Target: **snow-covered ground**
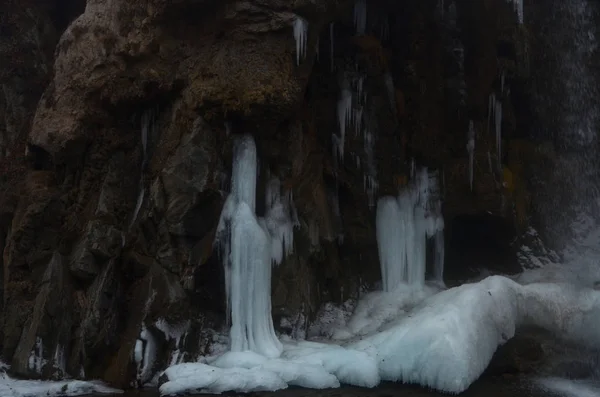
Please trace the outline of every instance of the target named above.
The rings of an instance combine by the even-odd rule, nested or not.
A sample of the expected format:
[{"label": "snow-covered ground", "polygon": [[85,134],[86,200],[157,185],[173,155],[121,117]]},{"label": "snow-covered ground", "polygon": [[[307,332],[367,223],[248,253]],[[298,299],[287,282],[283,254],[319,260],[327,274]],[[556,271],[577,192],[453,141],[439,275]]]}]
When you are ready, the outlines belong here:
[{"label": "snow-covered ground", "polygon": [[[484,371],[497,347],[513,336],[517,326],[531,324],[542,326],[566,338],[600,346],[600,291],[577,288],[567,284],[541,283],[521,285],[505,277],[494,276],[477,283],[467,284],[435,294],[433,288],[423,291],[414,286],[413,291],[378,292],[365,299],[362,310],[360,302],[348,325],[332,333],[339,336],[330,343],[283,340],[284,349],[281,357],[270,359],[251,352],[229,353],[201,364],[189,363],[171,367],[166,371],[169,381],[160,387],[161,394],[166,395],[187,392],[221,392],[229,390],[239,392],[280,390],[292,385],[315,388],[336,387],[341,383],[359,386],[374,387],[384,380],[422,384],[445,392],[458,393],[466,389]],[[414,301],[419,297],[425,297],[419,304]],[[414,299],[397,298],[408,296]]]},{"label": "snow-covered ground", "polygon": [[99,382],[94,382],[74,380],[54,381],[20,380],[11,378],[4,372],[10,367],[0,361],[0,397],[40,397],[77,396],[97,393],[106,394],[117,394],[122,392],[119,390],[113,389],[106,386]]}]

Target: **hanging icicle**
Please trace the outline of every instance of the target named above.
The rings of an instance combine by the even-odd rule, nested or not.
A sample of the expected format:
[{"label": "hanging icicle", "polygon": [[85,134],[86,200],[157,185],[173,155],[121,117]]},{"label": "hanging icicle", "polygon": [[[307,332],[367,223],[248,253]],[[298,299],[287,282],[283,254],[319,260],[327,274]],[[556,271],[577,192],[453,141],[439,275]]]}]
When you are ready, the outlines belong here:
[{"label": "hanging icicle", "polygon": [[498,165],[501,166],[502,158],[502,150],[501,146],[502,138],[502,104],[500,100],[496,100],[495,105],[495,132],[497,153],[498,161]]},{"label": "hanging icicle", "polygon": [[469,154],[469,180],[470,190],[473,191],[474,163],[475,139],[474,121],[473,123],[472,119],[469,123],[469,128],[466,147]]},{"label": "hanging icicle", "polygon": [[331,23],[329,27],[330,27],[330,56],[331,68],[331,72],[335,71],[334,70],[334,23]]},{"label": "hanging icicle", "polygon": [[344,152],[346,132],[346,127],[351,123],[352,117],[352,93],[349,88],[346,87],[342,89],[341,96],[338,102],[337,109],[338,119],[340,131],[338,154],[341,161],[344,157]]},{"label": "hanging icicle", "polygon": [[519,24],[523,24],[524,22],[524,7],[523,9],[524,3],[523,5],[524,0],[506,0],[512,3],[515,11],[516,12]]},{"label": "hanging icicle", "polygon": [[306,52],[308,29],[308,22],[304,19],[297,15],[296,17],[293,28],[296,45],[296,49],[297,65],[299,65],[301,60],[303,60],[306,56]]},{"label": "hanging icicle", "polygon": [[367,17],[367,5],[366,0],[356,0],[354,7],[354,21],[357,35],[363,35],[366,33]]}]

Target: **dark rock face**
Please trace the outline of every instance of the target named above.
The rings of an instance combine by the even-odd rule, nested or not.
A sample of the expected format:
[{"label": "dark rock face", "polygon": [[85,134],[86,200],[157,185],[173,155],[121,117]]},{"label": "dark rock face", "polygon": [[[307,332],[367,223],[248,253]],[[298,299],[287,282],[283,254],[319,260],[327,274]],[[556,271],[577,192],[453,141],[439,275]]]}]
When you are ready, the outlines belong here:
[{"label": "dark rock face", "polygon": [[[524,37],[511,8],[504,0],[446,2],[446,9],[440,10],[436,1],[373,1],[370,13],[390,23],[388,36],[369,26],[365,35],[357,36],[352,21],[352,2],[339,0],[176,0],[126,1],[88,0],[83,13],[66,26],[75,12],[39,7],[40,21],[55,28],[42,47],[49,57],[28,91],[16,79],[9,84],[17,92],[30,92],[21,100],[10,100],[20,110],[3,119],[0,148],[23,153],[27,134],[28,162],[21,165],[19,177],[0,181],[0,247],[3,253],[0,347],[18,375],[52,377],[60,367],[49,358],[64,352],[67,373],[102,379],[125,388],[137,377],[131,355],[143,325],[158,335],[157,320],[178,324],[189,321],[191,337],[175,347],[173,338],[161,337],[161,356],[179,347],[191,356],[204,351],[198,337],[210,327],[220,326],[224,317],[222,268],[212,246],[220,213],[227,193],[235,134],[253,133],[260,156],[259,203],[263,201],[264,175],[276,175],[294,198],[300,225],[295,232],[295,253],[273,272],[273,311],[278,317],[303,312],[309,320],[324,301],[341,301],[380,279],[375,231],[374,203],[379,195],[393,194],[409,180],[411,158],[442,173],[446,219],[489,212],[520,231],[525,226],[529,202],[523,163],[533,148],[517,138],[513,95],[500,92],[501,70],[507,83],[518,88],[527,77],[526,58],[520,50]],[[338,134],[337,102],[344,84],[360,81],[365,96],[363,126],[372,141],[348,127],[343,160],[333,154],[332,133]],[[504,95],[503,151],[497,156],[492,132],[487,131],[488,94]],[[298,14],[308,22],[307,54],[297,66],[292,26]],[[476,127],[474,187],[469,189],[466,137],[470,119]],[[44,357],[50,360],[40,375],[28,368],[28,358],[38,338],[44,341]],[[24,61],[31,69],[39,70],[35,60]]]}]

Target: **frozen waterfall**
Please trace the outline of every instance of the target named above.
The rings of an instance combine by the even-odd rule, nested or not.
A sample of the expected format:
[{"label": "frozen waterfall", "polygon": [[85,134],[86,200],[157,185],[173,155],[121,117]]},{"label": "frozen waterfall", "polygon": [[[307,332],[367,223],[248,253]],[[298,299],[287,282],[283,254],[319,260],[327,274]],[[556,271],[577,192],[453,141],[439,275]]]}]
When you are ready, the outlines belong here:
[{"label": "frozen waterfall", "polygon": [[293,250],[293,229],[298,224],[291,194],[281,196],[281,185],[275,177],[267,183],[266,200],[266,214],[264,218],[258,218],[255,213],[256,203],[256,188],[258,169],[257,165],[258,161],[256,147],[252,136],[246,135],[235,141],[231,193],[225,203],[217,231],[217,240],[222,252],[225,271],[228,318],[231,324],[230,337],[230,351],[252,351],[267,357],[279,357],[283,347],[275,334],[271,314],[271,263],[279,264]]},{"label": "frozen waterfall", "polygon": [[439,195],[437,174],[431,174],[424,168],[417,172],[415,178],[408,187],[404,188],[398,197],[387,196],[380,198],[377,207],[376,229],[383,286],[383,291],[391,291],[403,283],[422,285],[425,281],[427,241],[431,236],[436,238],[436,263],[434,272],[436,277],[441,279],[443,271],[443,230],[444,226]]}]

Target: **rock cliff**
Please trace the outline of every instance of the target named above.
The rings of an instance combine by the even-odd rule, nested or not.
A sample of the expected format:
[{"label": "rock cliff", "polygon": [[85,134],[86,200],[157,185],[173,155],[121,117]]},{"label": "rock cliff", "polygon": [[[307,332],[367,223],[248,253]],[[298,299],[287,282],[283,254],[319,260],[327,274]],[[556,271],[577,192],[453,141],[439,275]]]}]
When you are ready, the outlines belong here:
[{"label": "rock cliff", "polygon": [[[409,180],[412,161],[438,171],[443,182],[444,211],[448,236],[473,221],[496,231],[492,238],[506,244],[530,225],[530,197],[527,171],[541,144],[527,138],[530,65],[528,26],[518,24],[512,4],[503,0],[407,1],[369,1],[367,24],[353,15],[354,3],[347,0],[101,0],[50,2],[20,0],[2,4],[0,127],[0,245],[1,251],[0,348],[18,375],[51,378],[67,373],[105,380],[116,386],[129,386],[137,377],[131,356],[142,327],[155,334],[161,355],[178,348],[193,356],[204,351],[199,335],[222,324],[225,310],[221,263],[212,246],[230,175],[233,136],[252,133],[257,141],[261,175],[276,175],[293,197],[298,215],[294,254],[274,271],[273,316],[298,316],[308,322],[325,301],[343,301],[380,279],[375,232],[374,205],[378,196],[394,193]],[[339,132],[338,101],[345,90],[356,92],[361,110],[343,137]],[[189,322],[190,338],[176,346],[155,327],[159,318],[173,324]],[[46,366],[37,374],[28,364],[31,351],[42,340]],[[449,254],[448,277],[464,277],[463,257]],[[471,124],[475,140],[472,188],[469,182],[468,132]],[[499,272],[519,269],[511,255],[497,263]],[[495,124],[501,123],[500,146],[497,142]]]}]

